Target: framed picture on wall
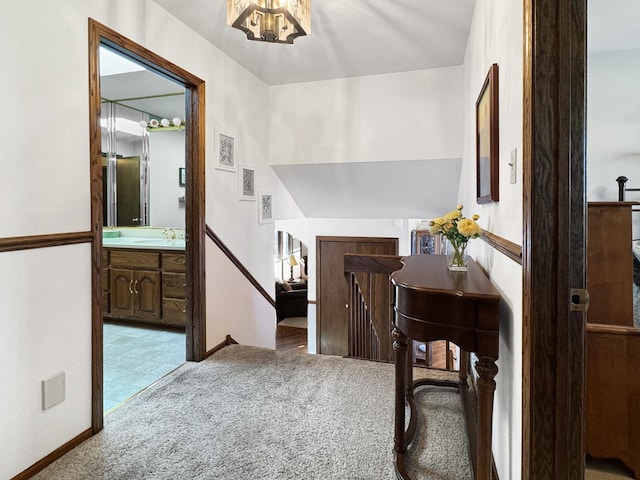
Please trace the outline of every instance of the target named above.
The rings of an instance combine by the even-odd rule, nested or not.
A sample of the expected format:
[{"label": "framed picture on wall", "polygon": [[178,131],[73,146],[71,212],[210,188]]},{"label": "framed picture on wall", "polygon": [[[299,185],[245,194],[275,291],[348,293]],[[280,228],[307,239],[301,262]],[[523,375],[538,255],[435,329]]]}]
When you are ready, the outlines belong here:
[{"label": "framed picture on wall", "polygon": [[236,140],[234,136],[224,131],[218,130],[216,129],[214,133],[215,137],[215,168],[221,170],[234,172],[237,170],[236,159]]},{"label": "framed picture on wall", "polygon": [[245,200],[254,201],[256,200],[255,181],[255,168],[249,165],[240,165],[238,178],[239,184],[239,200]]},{"label": "framed picture on wall", "polygon": [[477,204],[497,202],[499,198],[499,124],[498,99],[499,92],[498,83],[498,64],[493,64],[490,68],[476,103],[476,162]]},{"label": "framed picture on wall", "polygon": [[179,186],[185,186],[186,184],[186,168],[182,167],[180,168],[179,169]]},{"label": "framed picture on wall", "polygon": [[258,220],[260,224],[270,223],[274,221],[273,212],[272,193],[269,191],[261,191],[258,195]]}]

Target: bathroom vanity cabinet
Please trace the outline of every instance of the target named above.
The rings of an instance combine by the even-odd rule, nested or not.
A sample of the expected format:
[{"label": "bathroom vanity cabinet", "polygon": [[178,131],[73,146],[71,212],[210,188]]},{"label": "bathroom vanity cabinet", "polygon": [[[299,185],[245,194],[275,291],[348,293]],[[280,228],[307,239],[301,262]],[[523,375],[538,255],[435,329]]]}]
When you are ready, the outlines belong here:
[{"label": "bathroom vanity cabinet", "polygon": [[186,280],[186,259],[183,252],[144,249],[146,250],[103,248],[103,297],[104,318],[117,319],[143,323],[180,327],[185,325],[186,317],[186,302],[185,298]]}]

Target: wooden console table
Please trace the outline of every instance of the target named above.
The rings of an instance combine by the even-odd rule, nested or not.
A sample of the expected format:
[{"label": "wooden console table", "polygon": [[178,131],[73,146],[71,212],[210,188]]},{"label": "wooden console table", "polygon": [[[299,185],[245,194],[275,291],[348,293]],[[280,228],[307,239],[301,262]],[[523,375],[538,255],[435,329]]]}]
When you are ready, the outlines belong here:
[{"label": "wooden console table", "polygon": [[[499,313],[500,295],[474,261],[470,259],[467,272],[452,272],[448,270],[445,255],[413,255],[402,258],[403,268],[391,274],[391,280],[396,289],[394,348],[396,356],[395,365],[395,434],[394,442],[395,470],[398,479],[409,480],[404,463],[404,455],[416,432],[416,415],[413,394],[415,388],[422,385],[455,386],[460,388],[463,399],[468,397],[463,392],[467,384],[468,352],[474,352],[478,358],[475,364],[479,377],[477,381],[478,403],[477,439],[470,433],[473,426],[465,411],[470,446],[477,445],[477,450],[470,452],[476,480],[490,480],[492,475],[492,459],[491,448],[493,399],[495,388],[494,378],[497,373]],[[458,345],[465,354],[461,363],[459,382],[447,382],[428,380],[413,381],[411,357],[408,353],[410,339],[421,341],[449,340]],[[405,431],[405,407],[408,403],[410,410],[409,424]]]}]

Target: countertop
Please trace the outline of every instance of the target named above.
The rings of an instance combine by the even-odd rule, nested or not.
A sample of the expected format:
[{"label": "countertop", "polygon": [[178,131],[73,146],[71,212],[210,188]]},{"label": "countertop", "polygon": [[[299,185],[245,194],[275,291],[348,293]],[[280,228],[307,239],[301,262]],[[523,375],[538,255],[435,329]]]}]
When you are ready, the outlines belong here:
[{"label": "countertop", "polygon": [[169,240],[162,238],[151,238],[127,236],[121,236],[114,238],[103,238],[103,247],[118,248],[145,249],[168,250],[185,251],[185,239],[173,239]]}]

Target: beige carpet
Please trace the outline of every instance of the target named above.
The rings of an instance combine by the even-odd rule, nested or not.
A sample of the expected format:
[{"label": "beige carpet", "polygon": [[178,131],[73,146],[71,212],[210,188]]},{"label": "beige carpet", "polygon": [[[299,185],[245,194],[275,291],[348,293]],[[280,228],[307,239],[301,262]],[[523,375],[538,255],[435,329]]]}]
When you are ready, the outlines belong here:
[{"label": "beige carpet", "polygon": [[[351,479],[368,480],[395,479],[392,462],[394,365],[327,356],[285,352],[235,345],[225,348],[201,363],[187,363],[106,417],[105,429],[57,461],[34,478],[41,480],[133,479],[316,480]],[[416,391],[416,401],[420,409],[421,425],[408,459],[408,467],[415,480],[466,480],[471,477],[460,397],[455,389],[425,387]],[[430,371],[420,368],[420,373],[430,375]]]}]

